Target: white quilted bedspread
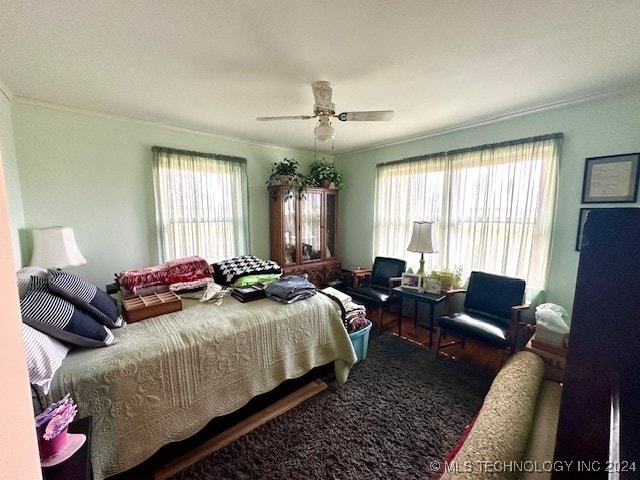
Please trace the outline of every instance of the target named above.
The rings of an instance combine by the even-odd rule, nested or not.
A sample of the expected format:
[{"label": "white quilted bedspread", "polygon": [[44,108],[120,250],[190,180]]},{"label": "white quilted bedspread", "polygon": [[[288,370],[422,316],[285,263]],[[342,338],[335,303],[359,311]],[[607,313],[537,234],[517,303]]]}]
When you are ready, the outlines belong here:
[{"label": "white quilted bedspread", "polygon": [[105,348],[79,348],[71,351],[54,378],[50,393],[52,400],[70,392],[78,406],[78,417],[93,415],[92,461],[96,480],[125,471],[142,462],[167,443],[184,439],[196,433],[212,419],[240,408],[256,395],[269,391],[285,380],[301,376],[313,368],[333,361],[337,381],[344,383],[356,356],[335,304],[323,295],[316,296],[287,306],[265,299],[243,304],[228,296],[219,307],[184,298],[182,311],[147,319],[113,331],[119,343]]}]

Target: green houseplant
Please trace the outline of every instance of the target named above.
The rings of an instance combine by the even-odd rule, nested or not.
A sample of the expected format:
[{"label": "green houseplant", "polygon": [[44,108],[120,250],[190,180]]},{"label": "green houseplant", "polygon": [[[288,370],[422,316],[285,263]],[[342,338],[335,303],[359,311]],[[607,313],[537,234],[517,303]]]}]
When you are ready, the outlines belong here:
[{"label": "green houseplant", "polygon": [[310,169],[307,178],[307,186],[321,186],[327,188],[332,182],[337,190],[344,188],[343,173],[339,170],[337,168],[334,163],[324,160],[316,160],[310,165]]},{"label": "green houseplant", "polygon": [[432,270],[426,277],[437,280],[441,283],[441,290],[444,291],[452,289],[456,289],[461,286],[462,278],[462,266],[457,266],[452,269],[445,267]]},{"label": "green houseplant", "polygon": [[296,188],[303,188],[305,184],[306,180],[304,175],[298,172],[299,163],[295,160],[285,158],[281,161],[272,163],[271,173],[269,179],[266,183],[268,187],[279,185],[283,185]]}]

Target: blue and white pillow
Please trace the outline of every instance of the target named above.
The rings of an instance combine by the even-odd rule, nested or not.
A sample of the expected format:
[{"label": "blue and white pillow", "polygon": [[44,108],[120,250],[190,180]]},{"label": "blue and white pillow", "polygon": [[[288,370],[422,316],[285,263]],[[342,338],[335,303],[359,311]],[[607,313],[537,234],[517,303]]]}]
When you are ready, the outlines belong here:
[{"label": "blue and white pillow", "polygon": [[30,383],[39,387],[45,395],[48,393],[52,379],[71,347],[64,343],[23,323],[22,328],[23,340],[26,354]]},{"label": "blue and white pillow", "polygon": [[58,339],[75,345],[89,347],[101,347],[115,344],[116,340],[111,331],[87,313],[66,300],[52,293],[49,289],[47,279],[32,277],[30,287],[20,303],[22,318],[24,323],[40,331]]},{"label": "blue and white pillow", "polygon": [[47,270],[43,268],[35,266],[28,266],[20,269],[16,272],[17,282],[19,293],[19,298],[22,299],[25,295],[29,289],[31,281],[31,277],[36,276],[34,277],[46,278],[47,274]]},{"label": "blue and white pillow", "polygon": [[62,270],[54,269],[49,269],[47,276],[49,287],[53,293],[65,299],[89,313],[101,323],[110,328],[117,328],[123,326],[125,322],[120,310],[118,303],[108,294],[95,285],[76,275]]}]

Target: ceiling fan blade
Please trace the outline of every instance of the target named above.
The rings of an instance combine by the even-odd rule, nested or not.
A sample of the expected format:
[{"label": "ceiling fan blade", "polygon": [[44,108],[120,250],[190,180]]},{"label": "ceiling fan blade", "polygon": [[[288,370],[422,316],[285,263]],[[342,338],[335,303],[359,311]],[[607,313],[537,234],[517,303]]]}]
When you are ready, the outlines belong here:
[{"label": "ceiling fan blade", "polygon": [[330,109],[332,105],[332,86],[330,82],[326,81],[317,81],[312,84],[312,88],[314,96],[315,104],[319,107],[323,109]]},{"label": "ceiling fan blade", "polygon": [[385,111],[370,111],[348,112],[344,112],[334,116],[343,121],[382,121],[391,120],[394,116],[394,110],[387,110]]},{"label": "ceiling fan blade", "polygon": [[303,119],[303,120],[315,118],[317,116],[315,115],[300,115],[298,116],[281,116],[261,117],[257,117],[256,120],[261,121],[286,120],[290,120]]}]

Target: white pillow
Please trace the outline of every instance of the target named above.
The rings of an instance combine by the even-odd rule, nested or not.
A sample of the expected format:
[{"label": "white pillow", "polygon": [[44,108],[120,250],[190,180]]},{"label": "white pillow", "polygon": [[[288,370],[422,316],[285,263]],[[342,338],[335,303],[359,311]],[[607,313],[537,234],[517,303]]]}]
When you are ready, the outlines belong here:
[{"label": "white pillow", "polygon": [[45,395],[48,393],[52,379],[70,349],[68,345],[23,323],[22,325],[23,340],[26,354],[30,383],[39,386]]}]

